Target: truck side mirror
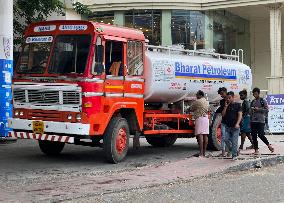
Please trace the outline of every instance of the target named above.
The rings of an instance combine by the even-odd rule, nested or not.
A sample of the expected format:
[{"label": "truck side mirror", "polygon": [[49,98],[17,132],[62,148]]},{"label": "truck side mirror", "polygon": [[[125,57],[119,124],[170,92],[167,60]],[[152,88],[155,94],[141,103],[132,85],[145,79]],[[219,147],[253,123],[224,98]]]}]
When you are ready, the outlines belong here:
[{"label": "truck side mirror", "polygon": [[101,37],[97,37],[96,44],[97,46],[102,45],[102,41]]}]

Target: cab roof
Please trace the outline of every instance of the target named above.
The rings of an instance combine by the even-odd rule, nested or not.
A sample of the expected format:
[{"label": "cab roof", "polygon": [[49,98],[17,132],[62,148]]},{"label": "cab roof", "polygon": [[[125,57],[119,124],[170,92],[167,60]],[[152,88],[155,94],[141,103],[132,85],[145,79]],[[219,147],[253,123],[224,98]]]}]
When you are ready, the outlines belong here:
[{"label": "cab roof", "polygon": [[89,34],[98,33],[104,35],[113,36],[122,38],[139,40],[144,41],[145,39],[143,32],[135,29],[106,24],[95,22],[79,20],[56,20],[52,21],[48,21],[33,23],[28,26],[25,33],[25,37],[30,36],[48,35],[71,34]]}]

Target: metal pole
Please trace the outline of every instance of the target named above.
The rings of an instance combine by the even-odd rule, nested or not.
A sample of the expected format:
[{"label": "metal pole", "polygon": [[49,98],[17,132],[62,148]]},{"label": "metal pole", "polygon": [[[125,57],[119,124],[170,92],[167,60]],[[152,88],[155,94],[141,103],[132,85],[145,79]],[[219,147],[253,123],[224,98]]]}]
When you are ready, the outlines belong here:
[{"label": "metal pole", "polygon": [[0,6],[1,4],[0,11],[0,59],[3,60],[8,60],[12,61],[13,59],[13,1],[8,0],[0,0]]},{"label": "metal pole", "polygon": [[11,97],[12,99],[11,90],[11,82],[13,70],[13,0],[0,0],[0,58],[0,107],[1,105],[0,114],[0,138],[7,136],[8,132],[8,118],[12,116],[12,110]]}]

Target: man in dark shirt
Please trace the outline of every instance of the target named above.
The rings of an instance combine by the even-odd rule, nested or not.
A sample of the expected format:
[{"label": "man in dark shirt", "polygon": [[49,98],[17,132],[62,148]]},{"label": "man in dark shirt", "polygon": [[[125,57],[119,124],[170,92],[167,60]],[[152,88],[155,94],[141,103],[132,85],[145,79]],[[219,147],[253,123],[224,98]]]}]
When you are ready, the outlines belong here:
[{"label": "man in dark shirt", "polygon": [[267,103],[264,99],[260,97],[260,89],[256,87],[256,88],[253,89],[253,96],[256,98],[252,101],[251,106],[251,131],[255,153],[256,155],[259,154],[257,136],[266,144],[271,152],[272,153],[274,152],[274,148],[271,146],[269,142],[265,136],[264,128],[265,124],[265,117],[268,112],[268,107]]},{"label": "man in dark shirt", "polygon": [[220,89],[219,87],[218,93],[221,97],[222,99],[220,101],[220,106],[216,111],[216,113],[222,113],[223,110],[225,105],[227,93],[227,89],[225,87],[221,87]]},{"label": "man in dark shirt", "polygon": [[251,126],[250,119],[250,103],[247,98],[247,91],[245,90],[239,91],[240,99],[243,100],[242,105],[242,118],[240,132],[241,130],[241,144],[239,148],[241,150],[243,150],[243,146],[245,142],[246,137],[248,137],[249,141],[251,142],[251,146],[246,148],[249,149],[254,149],[253,147],[253,143],[251,135],[251,129],[250,124]]},{"label": "man in dark shirt", "polygon": [[[225,105],[227,93],[227,89],[224,87],[220,87],[218,91],[218,93],[221,97],[222,99],[220,101],[220,105],[218,109],[216,111],[216,116],[221,116],[223,110]],[[224,142],[225,129],[224,125],[221,124],[221,144],[222,156],[225,156],[225,140]]]},{"label": "man in dark shirt", "polygon": [[223,118],[222,119],[222,125],[224,125],[225,129],[225,143],[232,155],[233,160],[235,160],[238,155],[238,139],[240,132],[240,124],[242,117],[242,112],[241,105],[238,103],[234,102],[234,92],[231,91],[227,93],[227,99],[223,110],[222,113]]}]

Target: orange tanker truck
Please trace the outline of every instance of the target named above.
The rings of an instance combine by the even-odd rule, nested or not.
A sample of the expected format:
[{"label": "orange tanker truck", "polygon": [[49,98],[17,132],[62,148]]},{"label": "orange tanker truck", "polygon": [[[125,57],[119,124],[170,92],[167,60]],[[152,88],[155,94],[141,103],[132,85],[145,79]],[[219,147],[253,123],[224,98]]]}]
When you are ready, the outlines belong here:
[{"label": "orange tanker truck", "polygon": [[[13,116],[8,122],[13,131],[9,132],[10,137],[38,140],[39,146],[42,152],[48,155],[56,155],[62,151],[66,143],[87,146],[99,146],[103,148],[106,159],[110,162],[117,163],[121,161],[126,157],[129,146],[129,139],[133,137],[136,141],[143,136],[150,145],[162,147],[173,145],[178,137],[194,137],[194,123],[188,109],[197,90],[203,90],[211,103],[218,102],[217,89],[222,86],[234,91],[238,91],[245,88],[250,89],[252,81],[250,68],[242,63],[238,54],[228,55],[188,50],[177,48],[146,45],[143,33],[139,30],[85,21],[47,21],[31,24],[25,32],[25,41],[18,62],[14,71],[13,86]],[[210,147],[218,150],[220,143],[220,119],[215,119],[213,107],[211,114],[212,121],[209,142]]]}]

